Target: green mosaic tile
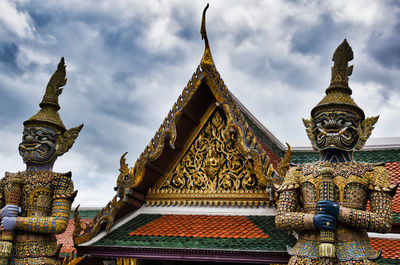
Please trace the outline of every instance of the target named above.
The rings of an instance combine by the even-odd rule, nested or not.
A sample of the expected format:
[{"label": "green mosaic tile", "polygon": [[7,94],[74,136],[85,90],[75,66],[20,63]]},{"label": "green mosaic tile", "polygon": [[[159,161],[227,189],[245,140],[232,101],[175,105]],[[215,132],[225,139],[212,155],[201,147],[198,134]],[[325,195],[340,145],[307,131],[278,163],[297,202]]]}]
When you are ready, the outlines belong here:
[{"label": "green mosaic tile", "polygon": [[[354,159],[355,161],[371,163],[390,162],[400,162],[400,150],[380,150],[378,151],[358,151],[354,152]],[[291,160],[291,163],[298,164],[314,162],[319,159],[319,154],[316,152],[293,152]]]},{"label": "green mosaic tile", "polygon": [[[78,214],[81,219],[93,219],[99,212],[99,210],[90,210],[86,211],[84,210],[80,210],[79,209]],[[74,217],[74,211],[71,211],[70,214],[70,219],[73,219]]]},{"label": "green mosaic tile", "polygon": [[378,260],[378,264],[381,265],[398,265],[400,264],[400,260],[398,259],[389,259],[381,258],[379,259]]},{"label": "green mosaic tile", "polygon": [[295,152],[295,150],[292,154],[291,161],[289,162],[296,164],[301,164],[314,162],[319,160],[319,153],[315,152]]},{"label": "green mosaic tile", "polygon": [[111,246],[134,246],[147,247],[170,248],[214,249],[236,250],[271,251],[286,251],[288,245],[291,246],[295,243],[294,237],[285,232],[281,232],[276,230],[274,222],[274,216],[249,216],[248,219],[270,236],[266,239],[262,238],[216,238],[192,237],[178,237],[156,236],[129,236],[129,233],[142,226],[160,217],[162,215],[154,215],[142,214],[135,218],[131,221],[112,232],[94,244],[96,245]]},{"label": "green mosaic tile", "polygon": [[268,147],[277,155],[282,158],[285,154],[285,152],[280,149],[257,125],[242,111],[242,113],[246,121],[253,132],[258,139],[260,140]]},{"label": "green mosaic tile", "polygon": [[393,220],[392,218],[393,221],[392,222],[397,224],[400,223],[400,213],[393,213]]}]

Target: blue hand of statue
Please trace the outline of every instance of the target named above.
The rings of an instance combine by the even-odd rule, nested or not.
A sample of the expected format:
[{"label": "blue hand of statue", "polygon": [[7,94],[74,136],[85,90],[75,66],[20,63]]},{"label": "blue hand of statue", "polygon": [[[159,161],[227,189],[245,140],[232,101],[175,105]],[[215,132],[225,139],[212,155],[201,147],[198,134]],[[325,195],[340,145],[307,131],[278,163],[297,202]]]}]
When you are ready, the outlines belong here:
[{"label": "blue hand of statue", "polygon": [[330,215],[335,218],[336,221],[338,218],[340,206],[338,204],[328,200],[322,200],[317,203],[317,208],[318,214],[326,214]]},{"label": "blue hand of statue", "polygon": [[15,205],[7,205],[1,209],[1,217],[14,217],[18,216],[21,212],[21,208]]},{"label": "blue hand of statue", "polygon": [[8,231],[14,230],[14,229],[16,226],[16,221],[17,217],[3,217],[1,223],[2,229]]},{"label": "blue hand of statue", "polygon": [[336,228],[337,223],[335,218],[330,215],[326,214],[316,214],[313,219],[314,227],[318,230],[325,230],[336,231],[337,227]]}]

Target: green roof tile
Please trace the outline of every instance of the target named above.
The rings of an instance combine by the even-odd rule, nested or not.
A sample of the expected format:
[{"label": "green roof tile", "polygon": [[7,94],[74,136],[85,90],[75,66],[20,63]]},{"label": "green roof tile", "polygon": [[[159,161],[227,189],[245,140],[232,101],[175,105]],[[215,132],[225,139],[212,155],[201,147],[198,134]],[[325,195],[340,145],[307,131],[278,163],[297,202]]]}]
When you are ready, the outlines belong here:
[{"label": "green roof tile", "polygon": [[247,218],[270,237],[266,238],[219,238],[191,237],[145,236],[129,235],[129,233],[146,224],[162,216],[160,215],[141,214],[126,224],[117,229],[94,244],[96,245],[111,246],[129,246],[152,247],[184,248],[199,249],[215,249],[236,250],[269,251],[286,251],[288,245],[293,246],[295,241],[294,237],[285,232],[276,230],[274,220],[274,216],[248,216]]},{"label": "green roof tile", "polygon": [[285,156],[285,152],[280,149],[261,129],[256,125],[250,117],[249,118],[243,110],[242,113],[245,119],[252,131],[258,139],[262,141],[268,148],[277,155],[281,157]]},{"label": "green roof tile", "polygon": [[[379,150],[375,151],[354,151],[354,159],[355,161],[371,163],[390,162],[400,162],[400,150]],[[314,151],[308,152],[304,152],[294,151],[291,159],[291,163],[298,164],[314,162],[319,159],[319,153]]]},{"label": "green roof tile", "polygon": [[398,265],[400,264],[400,260],[398,259],[389,259],[381,258],[379,259],[378,260],[378,264],[381,265]]},{"label": "green roof tile", "polygon": [[[79,210],[78,212],[78,216],[82,219],[93,219],[99,212],[99,210]],[[71,211],[70,214],[70,219],[73,219],[74,217],[74,211]]]},{"label": "green roof tile", "polygon": [[400,213],[393,213],[393,219],[392,220],[394,221],[391,221],[395,224],[396,224],[400,223]]}]

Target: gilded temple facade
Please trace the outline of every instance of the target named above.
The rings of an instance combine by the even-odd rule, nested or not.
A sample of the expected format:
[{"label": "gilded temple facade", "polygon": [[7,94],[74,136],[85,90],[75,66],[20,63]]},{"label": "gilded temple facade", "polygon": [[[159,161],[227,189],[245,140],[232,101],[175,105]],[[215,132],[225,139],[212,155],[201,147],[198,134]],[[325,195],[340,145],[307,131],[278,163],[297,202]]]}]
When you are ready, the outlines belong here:
[{"label": "gilded temple facade", "polygon": [[[280,193],[298,188],[298,168],[307,176],[304,172],[313,172],[313,168],[302,164],[319,161],[319,153],[308,149],[296,150],[286,147],[259,122],[228,89],[217,70],[212,57],[205,26],[205,9],[200,33],[205,42],[205,49],[200,64],[156,133],[132,168],[126,161],[126,154],[122,154],[115,196],[106,206],[89,218],[77,208],[69,225],[74,225],[73,237],[78,256],[86,256],[79,264],[207,264],[211,262],[227,264],[287,264],[293,252],[287,251],[287,247],[294,247],[302,234],[277,230],[275,225]],[[385,162],[379,169],[387,172],[387,181],[395,183],[400,171],[400,145],[388,147],[384,150],[367,148],[354,153],[354,159],[363,162]],[[381,246],[400,244],[400,240],[372,237],[370,241],[372,246],[371,255]],[[392,233],[400,232],[400,214],[394,215]],[[363,172],[375,172],[367,166],[360,168],[350,166],[356,177]],[[389,249],[384,254],[383,264],[392,264],[392,256]],[[333,169],[333,174],[337,174],[343,168]],[[393,212],[400,212],[394,203]],[[290,221],[282,221],[284,225],[290,225]],[[342,191],[338,196],[346,196]]]}]

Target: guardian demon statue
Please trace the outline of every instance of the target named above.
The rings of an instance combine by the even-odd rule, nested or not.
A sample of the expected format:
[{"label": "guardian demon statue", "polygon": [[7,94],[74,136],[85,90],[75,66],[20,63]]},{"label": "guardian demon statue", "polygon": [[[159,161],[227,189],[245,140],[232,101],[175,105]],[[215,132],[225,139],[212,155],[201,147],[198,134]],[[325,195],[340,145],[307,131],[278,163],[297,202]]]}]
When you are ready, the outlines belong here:
[{"label": "guardian demon statue", "polygon": [[35,264],[59,264],[58,255],[61,246],[57,245],[56,234],[64,232],[68,223],[71,205],[77,192],[73,188],[73,183],[71,179],[71,173],[56,173],[52,171],[55,160],[71,148],[83,125],[67,130],[58,113],[59,108],[58,97],[62,92],[62,87],[66,84],[64,58],[62,58],[56,71],[51,78],[47,86],[45,94],[40,105],[40,111],[29,119],[25,121],[22,141],[19,146],[19,151],[26,166],[26,170],[18,173],[6,173],[4,178],[0,182],[0,196],[1,220],[2,228],[0,246],[0,264],[14,264],[18,265]]},{"label": "guardian demon statue", "polygon": [[[382,232],[390,232],[392,221],[392,210],[391,203],[396,187],[390,185],[388,173],[383,165],[355,162],[353,158],[353,149],[361,150],[379,117],[366,118],[362,109],[356,105],[351,97],[352,91],[348,85],[348,78],[351,74],[353,67],[347,65],[353,58],[353,51],[345,39],[342,44],[338,46],[333,56],[332,79],[325,96],[312,110],[310,120],[303,119],[307,134],[315,150],[319,151],[321,159],[317,162],[294,166],[289,169],[279,190],[280,195],[276,219],[276,224],[279,229],[297,231],[299,235],[298,240],[294,247],[288,250],[291,257],[289,264],[376,264],[375,260],[379,257],[380,253],[373,250],[370,246],[367,231]],[[365,210],[368,202],[370,203],[370,211]]]}]

